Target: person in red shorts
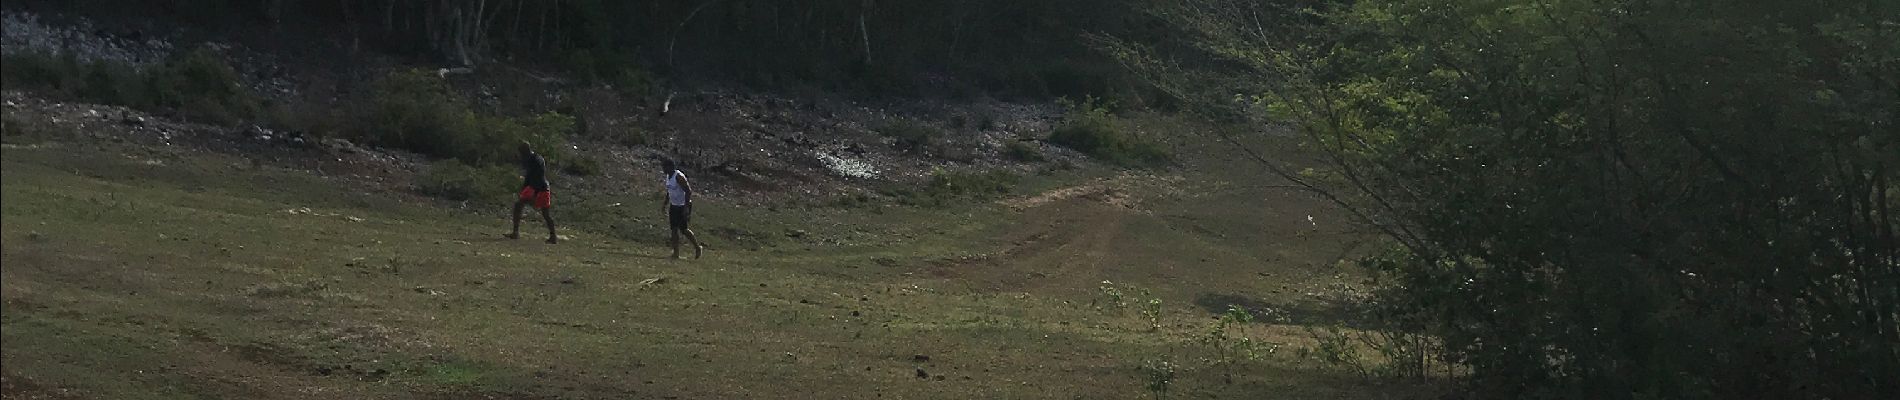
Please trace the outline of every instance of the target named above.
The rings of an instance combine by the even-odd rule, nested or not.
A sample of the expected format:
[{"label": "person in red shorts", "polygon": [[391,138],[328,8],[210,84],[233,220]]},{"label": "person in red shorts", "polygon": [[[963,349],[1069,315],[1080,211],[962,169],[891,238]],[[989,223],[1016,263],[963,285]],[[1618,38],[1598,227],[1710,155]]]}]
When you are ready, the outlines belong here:
[{"label": "person in red shorts", "polygon": [[524,142],[519,145],[524,181],[522,189],[518,194],[518,199],[513,208],[513,231],[505,236],[511,239],[518,239],[524,206],[532,205],[542,215],[549,233],[546,243],[553,244],[559,243],[551,215],[552,194],[546,176],[546,167],[544,158],[533,151],[528,143]]}]

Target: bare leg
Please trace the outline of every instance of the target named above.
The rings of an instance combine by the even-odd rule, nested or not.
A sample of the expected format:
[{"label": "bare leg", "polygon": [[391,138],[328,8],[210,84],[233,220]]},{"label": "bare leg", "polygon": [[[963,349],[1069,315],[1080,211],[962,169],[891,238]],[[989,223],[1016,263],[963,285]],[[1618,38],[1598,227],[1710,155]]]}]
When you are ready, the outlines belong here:
[{"label": "bare leg", "polygon": [[670,228],[671,234],[670,244],[673,250],[671,258],[677,259],[680,258],[679,250],[680,238],[680,229]]},{"label": "bare leg", "polygon": [[552,244],[558,243],[558,238],[555,232],[555,227],[554,222],[551,216],[551,209],[539,209],[543,218],[549,233],[547,243]]},{"label": "bare leg", "polygon": [[518,239],[519,235],[519,227],[523,214],[523,208],[525,205],[525,201],[517,201],[513,208],[513,227],[510,234],[504,235],[511,239]]},{"label": "bare leg", "polygon": [[[693,232],[689,229],[682,229],[677,232],[683,232],[685,236],[692,244],[694,251],[694,258],[696,259],[701,258],[703,247],[697,240]],[[678,241],[677,234],[674,241],[675,247],[675,252],[677,257],[677,251]]]}]

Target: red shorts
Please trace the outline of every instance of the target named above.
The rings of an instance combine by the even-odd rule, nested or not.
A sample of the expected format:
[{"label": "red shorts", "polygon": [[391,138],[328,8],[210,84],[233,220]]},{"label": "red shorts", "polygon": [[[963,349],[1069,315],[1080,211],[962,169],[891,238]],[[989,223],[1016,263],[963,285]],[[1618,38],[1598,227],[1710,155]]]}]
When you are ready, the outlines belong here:
[{"label": "red shorts", "polygon": [[552,200],[552,195],[551,191],[539,191],[531,186],[524,186],[519,193],[518,197],[520,201],[529,201],[534,208],[545,210],[551,208]]}]

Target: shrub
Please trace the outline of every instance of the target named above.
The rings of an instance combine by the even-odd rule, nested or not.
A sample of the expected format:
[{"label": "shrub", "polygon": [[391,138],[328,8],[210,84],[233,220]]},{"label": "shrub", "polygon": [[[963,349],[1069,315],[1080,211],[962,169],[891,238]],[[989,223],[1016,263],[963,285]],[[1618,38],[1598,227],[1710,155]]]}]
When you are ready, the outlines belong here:
[{"label": "shrub", "polygon": [[176,55],[165,63],[141,70],[125,64],[106,61],[82,63],[70,55],[56,55],[44,53],[24,53],[5,56],[0,75],[6,87],[34,90],[55,98],[124,106],[148,111],[171,112],[195,121],[229,126],[248,121],[274,123],[259,97],[253,94],[242,84],[236,71],[211,50],[201,48]]},{"label": "shrub", "polygon": [[152,88],[145,76],[135,69],[123,64],[104,62],[94,62],[84,68],[83,84],[78,89],[78,98],[105,104],[115,104],[140,109],[152,109],[154,105],[151,93]]},{"label": "shrub", "polygon": [[[1201,44],[1205,48],[1236,49],[1202,72],[1253,62],[1240,78],[1200,98],[1206,104],[1233,101],[1233,87],[1272,88],[1239,92],[1269,100],[1262,109],[1321,151],[1320,174],[1293,174],[1288,163],[1261,161],[1279,176],[1317,188],[1385,237],[1394,249],[1363,260],[1375,273],[1372,309],[1380,332],[1403,332],[1431,339],[1380,352],[1383,359],[1409,362],[1406,372],[1446,363],[1443,373],[1476,398],[1769,398],[1802,399],[1889,398],[1900,391],[1900,237],[1892,188],[1900,186],[1900,137],[1890,110],[1900,110],[1900,41],[1890,16],[1864,7],[1817,7],[1801,2],[1756,2],[1744,12],[1722,4],[1685,2],[1642,6],[1623,14],[1587,1],[1556,1],[1534,14],[1494,1],[1360,1],[1323,13],[1312,31]],[[1221,30],[1252,18],[1189,14],[1179,20]],[[1295,50],[1272,45],[1283,37],[1313,43]],[[1483,41],[1468,41],[1473,25],[1484,26]]]},{"label": "shrub", "polygon": [[935,170],[929,180],[919,187],[906,187],[889,190],[885,193],[896,198],[902,203],[912,205],[942,206],[953,200],[963,199],[976,200],[986,200],[996,198],[1009,193],[1020,179],[1017,175],[1004,171],[976,172],[954,172]]},{"label": "shrub", "polygon": [[13,115],[0,115],[0,140],[9,143],[30,143],[52,138],[59,134],[69,132],[55,131],[29,121],[20,119]]},{"label": "shrub", "polygon": [[832,206],[843,208],[856,208],[873,204],[875,200],[870,194],[864,193],[857,193],[838,196],[829,203]]},{"label": "shrub", "polygon": [[222,60],[220,56],[208,49],[200,48],[179,55],[147,73],[152,104],[178,112],[186,118],[208,123],[234,125],[247,120],[255,120],[263,114],[262,101],[242,84],[236,71]]},{"label": "shrub", "polygon": [[931,152],[935,149],[943,134],[942,130],[915,121],[907,120],[897,120],[879,127],[876,131],[884,136],[893,138],[897,148],[907,153],[915,153],[922,154]]},{"label": "shrub", "polygon": [[1169,163],[1172,157],[1157,144],[1143,140],[1127,132],[1118,120],[1093,98],[1088,98],[1080,102],[1061,101],[1070,110],[1062,124],[1057,127],[1048,139],[1051,143],[1070,148],[1104,161],[1123,166],[1154,166]]},{"label": "shrub", "polygon": [[655,93],[657,88],[663,87],[662,81],[647,69],[636,66],[629,66],[620,69],[610,80],[614,90],[623,97],[636,99],[646,97]]},{"label": "shrub", "polygon": [[633,125],[625,125],[621,130],[610,137],[613,142],[626,146],[631,147],[646,145],[648,142],[647,134],[638,127]]},{"label": "shrub", "polygon": [[[564,158],[567,153],[565,144],[568,136],[577,128],[577,120],[573,117],[559,113],[550,112],[535,115],[529,118],[517,118],[513,119],[493,117],[484,117],[494,122],[490,125],[501,129],[491,133],[495,135],[490,142],[505,145],[502,159],[514,160],[514,144],[525,141],[529,143],[549,157]],[[496,147],[486,147],[491,150]]]},{"label": "shrub", "polygon": [[1144,388],[1151,392],[1155,399],[1165,399],[1170,392],[1177,375],[1177,365],[1170,361],[1163,359],[1146,361],[1141,368],[1146,381]]},{"label": "shrub", "polygon": [[487,196],[499,196],[512,192],[515,187],[517,175],[509,168],[502,166],[474,167],[455,160],[442,160],[431,164],[429,168],[417,177],[417,188],[425,194],[455,201],[465,201]]},{"label": "shrub", "polygon": [[350,116],[327,105],[311,102],[296,102],[266,110],[273,115],[270,119],[275,127],[308,134],[317,137],[328,137],[333,134],[346,131],[354,122],[350,120]]},{"label": "shrub", "polygon": [[1000,125],[996,115],[989,112],[980,112],[976,120],[976,129],[981,130],[993,130],[998,129]]},{"label": "shrub", "polygon": [[576,155],[567,157],[558,162],[562,171],[569,174],[581,176],[589,176],[598,174],[601,168],[599,162],[591,157],[579,156]]},{"label": "shrub", "polygon": [[24,52],[4,56],[0,63],[0,81],[7,89],[28,89],[38,91],[54,97],[70,98],[81,92],[81,88],[84,84],[81,64],[69,55],[63,56],[41,52]]},{"label": "shrub", "polygon": [[974,143],[955,142],[957,143],[944,142],[931,151],[942,159],[955,162],[968,164],[977,161],[979,157],[979,146]]},{"label": "shrub", "polygon": [[427,154],[445,156],[452,154],[456,143],[449,138],[458,135],[465,135],[473,128],[472,117],[452,96],[448,87],[432,76],[420,70],[392,73],[372,84],[372,99],[358,120],[362,124],[356,134],[365,141],[385,146],[403,148]]},{"label": "shrub", "polygon": [[1032,142],[1026,141],[1019,140],[1010,142],[1004,146],[1004,155],[1010,159],[1018,161],[1029,162],[1036,162],[1045,161],[1046,157],[1039,146]]},{"label": "shrub", "polygon": [[356,135],[362,140],[380,145],[405,149],[440,158],[452,158],[474,166],[514,162],[516,144],[527,141],[549,158],[564,158],[561,148],[576,123],[572,117],[557,113],[547,113],[528,118],[506,118],[479,115],[466,108],[440,79],[426,72],[417,70],[392,74],[374,84],[373,98],[357,120],[362,124],[356,130]]}]

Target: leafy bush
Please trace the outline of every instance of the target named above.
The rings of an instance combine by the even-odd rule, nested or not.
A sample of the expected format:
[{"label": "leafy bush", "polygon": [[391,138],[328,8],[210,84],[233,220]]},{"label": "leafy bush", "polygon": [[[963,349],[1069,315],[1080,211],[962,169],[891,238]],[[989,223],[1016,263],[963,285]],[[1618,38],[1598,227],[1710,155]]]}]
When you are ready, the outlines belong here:
[{"label": "leafy bush", "polygon": [[980,112],[975,121],[976,126],[974,128],[978,130],[994,130],[1000,128],[998,118],[995,114],[988,112]]},{"label": "leafy bush", "polygon": [[899,202],[911,205],[942,206],[954,200],[964,199],[980,201],[999,197],[1012,191],[1019,180],[1017,175],[1004,171],[978,172],[952,172],[941,170],[935,170],[929,180],[919,187],[903,187],[887,190],[885,194],[897,198]]},{"label": "leafy bush", "polygon": [[178,54],[163,64],[140,70],[128,65],[105,61],[82,63],[69,55],[61,56],[42,53],[24,53],[5,56],[1,69],[5,87],[34,90],[55,98],[123,106],[155,112],[171,112],[195,121],[223,125],[235,125],[246,121],[273,124],[273,115],[260,99],[242,84],[236,71],[212,50],[202,48]]},{"label": "leafy bush", "polygon": [[114,104],[140,109],[153,109],[155,104],[152,93],[153,89],[143,74],[127,65],[103,62],[96,62],[86,66],[83,70],[82,84],[78,89],[78,98],[103,104]]},{"label": "leafy bush", "polygon": [[1215,355],[1209,360],[1214,367],[1222,368],[1226,381],[1231,382],[1235,375],[1237,366],[1242,363],[1257,360],[1269,353],[1276,352],[1277,344],[1256,341],[1246,334],[1246,327],[1255,322],[1253,312],[1237,305],[1230,305],[1226,311],[1195,340]]},{"label": "leafy bush", "polygon": [[879,127],[876,131],[884,136],[893,138],[897,148],[907,153],[924,154],[934,152],[944,134],[942,130],[922,123],[910,120],[896,120]]},{"label": "leafy bush", "polygon": [[557,161],[562,171],[569,174],[581,176],[589,176],[599,174],[601,166],[598,161],[590,157],[574,155]]},{"label": "leafy bush", "polygon": [[392,74],[374,84],[373,97],[357,122],[356,135],[362,140],[384,146],[401,148],[441,158],[453,158],[472,165],[489,165],[516,161],[516,144],[527,141],[549,158],[563,158],[562,146],[576,123],[572,117],[556,113],[547,113],[528,118],[508,118],[478,115],[464,106],[438,77],[423,71],[415,70]]},{"label": "leafy bush", "polygon": [[[160,107],[176,111],[187,118],[208,123],[232,125],[249,120],[256,120],[265,114],[261,100],[242,84],[236,71],[211,49],[201,48],[180,54],[159,67],[148,72],[151,102]],[[111,72],[101,72],[107,76]]]},{"label": "leafy bush", "polygon": [[1176,379],[1178,365],[1165,359],[1147,360],[1140,369],[1145,379],[1144,389],[1148,390],[1156,400],[1167,398]]},{"label": "leafy bush", "polygon": [[1047,159],[1040,147],[1033,142],[1017,140],[1018,141],[1012,141],[1005,145],[1003,154],[1010,159],[1018,161],[1029,162],[1039,162]]},{"label": "leafy bush", "polygon": [[416,178],[418,189],[425,194],[455,201],[465,201],[485,197],[498,197],[513,193],[518,182],[517,176],[512,169],[502,166],[474,167],[455,160],[442,160],[434,163]]},{"label": "leafy bush", "polygon": [[85,84],[82,64],[70,55],[63,56],[40,52],[25,52],[5,55],[0,64],[0,82],[9,90],[28,89],[38,91],[58,98],[73,98],[82,92]]},{"label": "leafy bush", "polygon": [[1127,132],[1120,122],[1092,97],[1081,102],[1061,101],[1070,110],[1062,124],[1057,127],[1048,139],[1050,143],[1070,148],[1104,161],[1125,166],[1155,166],[1170,162],[1172,157],[1160,145],[1143,140]]},{"label": "leafy bush", "polygon": [[980,146],[974,143],[969,143],[962,141],[950,142],[946,141],[937,146],[932,152],[939,158],[950,161],[967,164],[974,163],[980,158]]},{"label": "leafy bush", "polygon": [[[1900,239],[1900,196],[1900,130],[1893,129],[1893,110],[1900,110],[1900,38],[1888,6],[1759,1],[1747,3],[1546,1],[1535,6],[1479,0],[1363,0],[1307,16],[1283,15],[1281,19],[1319,24],[1281,37],[1234,35],[1259,17],[1207,13],[1201,3],[1178,7],[1181,26],[1224,60],[1221,67],[1247,66],[1234,87],[1272,88],[1272,93],[1250,93],[1324,155],[1328,175],[1306,176],[1284,163],[1266,162],[1280,177],[1329,191],[1329,195],[1398,248],[1364,261],[1383,281],[1374,295],[1381,332],[1404,332],[1435,339],[1378,351],[1389,359],[1408,358],[1414,371],[1434,360],[1459,368],[1445,372],[1481,398],[1889,398],[1900,389]],[[1202,104],[1233,104],[1234,91],[1225,86],[1202,97]]]},{"label": "leafy bush", "polygon": [[626,98],[641,98],[654,95],[664,86],[663,81],[649,70],[636,66],[631,65],[619,69],[609,81],[617,93]]},{"label": "leafy bush", "polygon": [[631,147],[645,145],[649,142],[648,134],[635,125],[628,124],[621,127],[619,131],[613,134],[609,139],[618,144]]},{"label": "leafy bush", "polygon": [[71,134],[70,130],[62,129],[53,129],[35,124],[28,120],[20,119],[10,114],[0,115],[0,139],[8,143],[30,143],[53,138],[66,134]]},{"label": "leafy bush", "polygon": [[845,208],[857,208],[874,204],[875,200],[870,194],[864,193],[841,195],[829,202],[830,206]]}]

